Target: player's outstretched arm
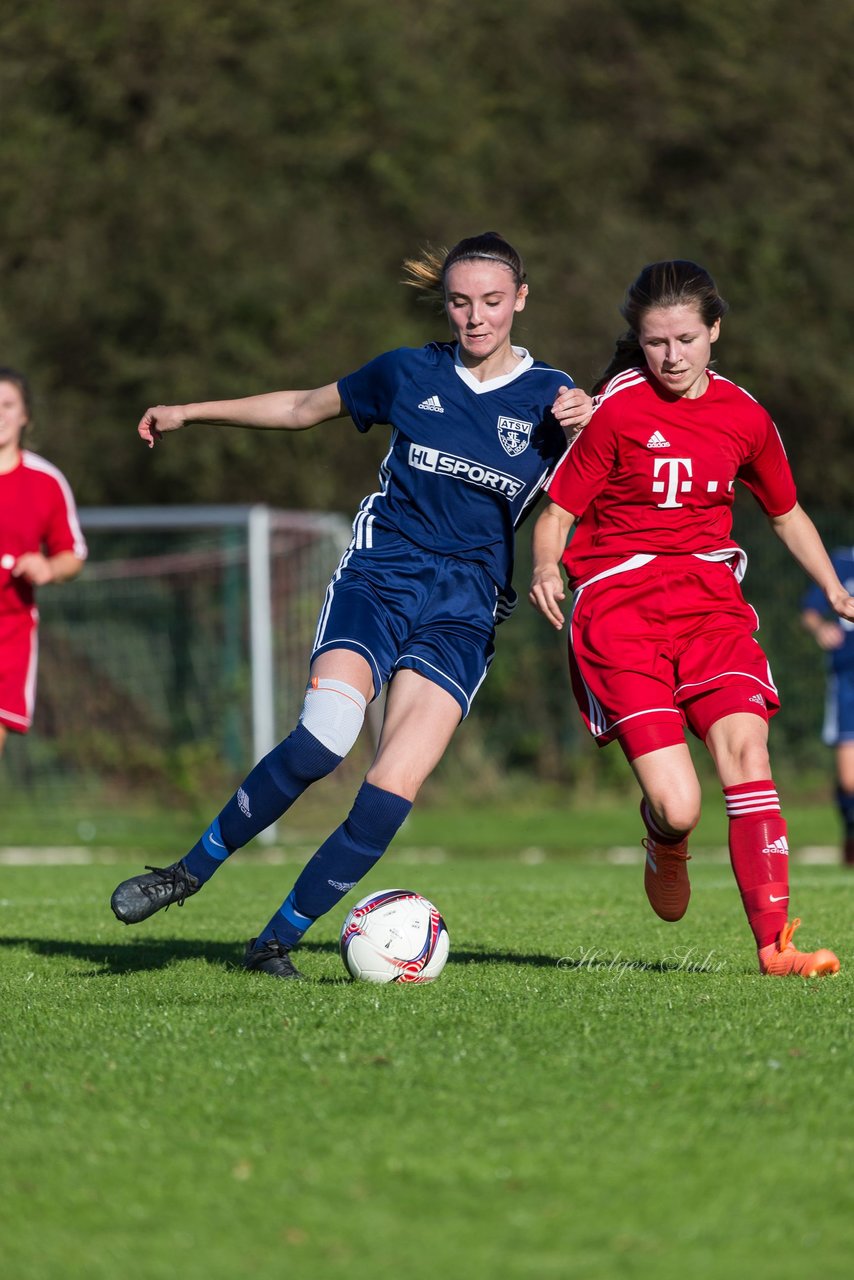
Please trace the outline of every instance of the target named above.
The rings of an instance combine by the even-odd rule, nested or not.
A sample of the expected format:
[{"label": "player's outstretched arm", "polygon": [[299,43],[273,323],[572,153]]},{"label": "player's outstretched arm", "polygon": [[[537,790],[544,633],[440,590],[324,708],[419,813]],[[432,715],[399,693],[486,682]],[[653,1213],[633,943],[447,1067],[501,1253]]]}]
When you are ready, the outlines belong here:
[{"label": "player's outstretched arm", "polygon": [[202,402],[183,405],[157,405],[146,410],[137,426],[139,436],[150,447],[164,435],[191,424],[223,425],[246,428],[304,430],[325,421],[344,416],[346,412],[340,397],[337,382],[309,390],[288,390],[231,400]]},{"label": "player's outstretched arm", "polygon": [[824,592],[831,606],[840,617],[854,621],[854,599],[839,580],[829,556],[812,521],[797,503],[790,511],[781,516],[770,518],[771,526],[797,562]]},{"label": "player's outstretched arm", "polygon": [[558,631],[562,628],[564,620],[561,604],[566,596],[560,562],[570,532],[577,518],[556,504],[550,503],[537,520],[532,537],[533,569],[529,600]]}]

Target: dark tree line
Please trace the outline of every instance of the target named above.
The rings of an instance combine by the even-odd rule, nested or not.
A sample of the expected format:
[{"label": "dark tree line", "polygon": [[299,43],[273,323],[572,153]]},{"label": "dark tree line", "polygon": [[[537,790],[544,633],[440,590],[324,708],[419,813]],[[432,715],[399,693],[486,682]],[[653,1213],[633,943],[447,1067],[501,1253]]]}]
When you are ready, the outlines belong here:
[{"label": "dark tree line", "polygon": [[496,228],[516,241],[527,257],[532,293],[518,338],[589,385],[609,356],[623,289],[644,262],[663,256],[694,256],[710,267],[733,308],[718,352],[720,368],[767,403],[782,429],[806,497],[841,505],[853,492],[846,433],[852,417],[850,260],[854,65],[849,6],[818,0],[806,10],[792,0],[723,0],[712,7],[689,0],[495,0],[464,7],[447,0],[330,0],[124,0],[32,0],[3,7],[0,154],[0,358],[30,371],[40,409],[34,442],[68,471],[84,504],[266,499],[275,504],[348,510],[373,480],[386,441],[359,442],[343,422],[303,439],[200,430],[147,459],[133,437],[133,423],[148,403],[328,382],[384,348],[445,336],[444,323],[398,285],[401,258],[426,242],[445,244],[473,231]]}]

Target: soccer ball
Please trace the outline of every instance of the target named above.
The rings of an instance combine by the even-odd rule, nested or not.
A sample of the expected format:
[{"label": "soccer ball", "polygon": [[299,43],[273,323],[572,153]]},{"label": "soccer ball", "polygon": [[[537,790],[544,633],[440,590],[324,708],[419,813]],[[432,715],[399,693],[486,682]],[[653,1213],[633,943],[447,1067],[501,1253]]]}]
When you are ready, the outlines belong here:
[{"label": "soccer ball", "polygon": [[423,983],[433,981],[443,970],[449,953],[449,936],[443,918],[433,904],[417,893],[403,890],[387,890],[373,893],[357,902],[345,919],[340,936],[340,953],[347,971],[353,978],[376,983]]}]

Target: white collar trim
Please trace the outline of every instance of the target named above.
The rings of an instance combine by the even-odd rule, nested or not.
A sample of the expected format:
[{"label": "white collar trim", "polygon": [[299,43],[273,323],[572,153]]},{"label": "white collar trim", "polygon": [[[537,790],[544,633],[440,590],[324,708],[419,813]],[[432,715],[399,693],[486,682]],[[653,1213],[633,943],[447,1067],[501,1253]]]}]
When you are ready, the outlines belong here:
[{"label": "white collar trim", "polygon": [[529,352],[524,348],[513,346],[512,350],[519,358],[519,364],[510,372],[485,381],[480,381],[461,363],[458,345],[455,345],[454,355],[455,371],[462,381],[476,394],[481,394],[498,389],[512,382],[522,374],[532,367],[534,361]]}]

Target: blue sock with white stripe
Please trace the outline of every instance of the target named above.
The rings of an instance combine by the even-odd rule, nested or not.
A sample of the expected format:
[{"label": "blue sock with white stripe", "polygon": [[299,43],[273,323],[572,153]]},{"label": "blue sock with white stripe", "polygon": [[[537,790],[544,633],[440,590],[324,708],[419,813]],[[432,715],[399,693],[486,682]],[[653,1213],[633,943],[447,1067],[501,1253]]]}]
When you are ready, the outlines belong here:
[{"label": "blue sock with white stripe", "polygon": [[380,858],[411,811],[412,802],[364,781],[346,821],[332,833],[302,871],[286,900],[258,937],[258,945],[274,937],[285,946],[293,947],[314,921],[332,908],[361,880]]},{"label": "blue sock with white stripe", "polygon": [[206,882],[230,855],[282,816],[309,785],[332,772],[343,758],[329,750],[300,723],[291,734],[257,764],[201,838],[182,860],[188,871],[202,883]]}]

